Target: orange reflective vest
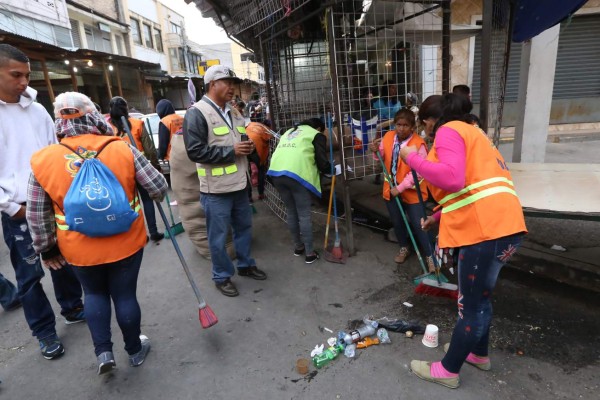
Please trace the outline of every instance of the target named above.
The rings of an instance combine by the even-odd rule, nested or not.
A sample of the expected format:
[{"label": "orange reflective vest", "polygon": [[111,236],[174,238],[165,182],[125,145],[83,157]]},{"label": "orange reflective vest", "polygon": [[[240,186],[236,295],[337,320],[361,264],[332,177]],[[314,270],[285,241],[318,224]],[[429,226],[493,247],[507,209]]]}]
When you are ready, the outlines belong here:
[{"label": "orange reflective vest", "polygon": [[[384,152],[383,157],[385,165],[391,176],[392,174],[391,167],[393,154],[393,146],[396,135],[396,131],[388,131],[384,136],[382,140]],[[400,184],[410,172],[410,167],[398,157],[398,161],[396,177],[396,185]],[[414,187],[407,189],[400,194],[402,201],[408,204],[417,204],[419,201],[416,190]],[[426,146],[424,140],[418,135],[413,133],[406,146],[414,146],[418,149],[422,146]],[[388,201],[391,199],[390,190],[390,186],[386,178],[383,185],[383,198]],[[420,187],[423,199],[427,200],[427,190],[424,183],[419,186]]]},{"label": "orange reflective vest", "polygon": [[[466,156],[466,174],[465,187],[453,194],[430,185],[429,189],[433,197],[442,206],[439,235],[439,247],[444,248],[465,246],[499,238],[522,232],[527,232],[521,204],[515,191],[511,175],[502,156],[483,131],[477,127],[460,121],[453,121],[442,125],[456,131],[465,142]],[[439,162],[434,145],[427,157],[428,161]]]},{"label": "orange reflective vest", "polygon": [[164,160],[169,160],[170,156],[171,146],[171,142],[173,135],[178,134],[182,134],[182,130],[184,118],[179,115],[174,113],[166,116],[159,121],[164,124],[169,130],[170,134],[169,138],[169,142],[166,153]]},{"label": "orange reflective vest", "polygon": [[37,152],[32,156],[31,163],[33,174],[44,190],[52,198],[53,211],[55,215],[57,243],[61,253],[70,264],[78,266],[91,266],[119,261],[132,255],[145,246],[147,239],[142,211],[136,191],[135,172],[133,154],[127,145],[114,136],[84,135],[64,138],[61,142],[76,150],[83,152],[82,156],[96,151],[109,141],[116,141],[108,145],[98,157],[115,175],[123,187],[132,207],[139,215],[127,232],[112,236],[97,238],[92,238],[77,232],[69,230],[64,217],[64,199],[78,170],[81,158],[63,146],[57,144],[49,146]]},{"label": "orange reflective vest", "polygon": [[[133,118],[129,118],[128,120],[131,124],[131,132],[135,142],[137,149],[142,153],[144,153],[144,148],[142,142],[143,125],[143,121]],[[115,136],[119,137],[126,142],[131,144],[128,134],[124,131],[122,134],[118,133],[117,127],[111,123],[111,126],[115,135]]]},{"label": "orange reflective vest", "polygon": [[269,147],[270,135],[267,131],[267,127],[260,123],[254,122],[250,122],[246,127],[246,132],[250,139],[253,141],[260,160],[261,165],[266,165],[269,152]]}]

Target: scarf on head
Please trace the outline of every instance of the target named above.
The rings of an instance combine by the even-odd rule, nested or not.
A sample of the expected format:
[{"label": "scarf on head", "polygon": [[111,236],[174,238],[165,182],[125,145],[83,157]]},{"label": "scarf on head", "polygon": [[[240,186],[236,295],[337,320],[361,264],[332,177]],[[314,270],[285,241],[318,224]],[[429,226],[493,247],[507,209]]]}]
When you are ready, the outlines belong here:
[{"label": "scarf on head", "polygon": [[55,129],[58,138],[71,137],[86,134],[94,134],[99,135],[114,136],[114,133],[110,125],[108,124],[103,115],[97,112],[93,112],[84,115],[78,118],[68,119],[57,118],[55,122]]}]

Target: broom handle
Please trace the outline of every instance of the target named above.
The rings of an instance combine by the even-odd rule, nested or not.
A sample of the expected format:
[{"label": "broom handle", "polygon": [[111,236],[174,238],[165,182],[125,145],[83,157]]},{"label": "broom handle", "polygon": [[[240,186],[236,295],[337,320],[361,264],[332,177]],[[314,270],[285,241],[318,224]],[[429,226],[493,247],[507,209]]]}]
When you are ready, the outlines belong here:
[{"label": "broom handle", "polygon": [[[162,207],[160,201],[155,200],[158,210],[164,223],[170,238],[177,254],[188,279],[190,284],[192,287],[197,299],[199,304],[199,308],[202,309],[206,307],[206,303],[202,297],[200,292],[191,274],[188,266],[183,256],[173,233],[171,229],[167,218]],[[129,128],[126,117],[122,116],[121,119],[124,128],[130,140],[133,147],[137,149],[133,136]]]},{"label": "broom handle", "polygon": [[[423,199],[420,187],[418,176],[415,170],[411,169],[412,174],[420,205],[421,205],[424,220],[428,219],[427,215],[425,203]],[[432,256],[436,273],[437,280],[439,285],[441,285],[440,272],[440,268],[437,261],[431,242],[427,239],[427,243]]]},{"label": "broom handle", "polygon": [[[330,159],[330,163],[331,173],[332,177],[335,176],[335,170],[333,150],[333,134],[331,113],[329,111],[327,114],[327,121],[329,137]],[[337,217],[337,211],[335,187],[332,186],[333,196],[334,223],[334,227],[336,236],[336,243],[340,244],[339,243],[340,238],[339,237],[339,233]]]},{"label": "broom handle", "polygon": [[324,247],[322,248],[326,249],[327,247],[330,223],[332,207],[333,193],[335,185],[335,175],[333,175],[332,178],[330,194],[329,199],[328,210],[326,227],[325,234]]},{"label": "broom handle", "polygon": [[[414,248],[420,264],[425,274],[429,273],[428,272],[421,255],[411,230],[409,223],[402,206],[398,196],[394,196],[394,198],[400,211],[405,224],[412,244]],[[383,169],[384,176],[391,188],[395,186],[394,185],[387,169],[378,149],[376,153],[378,159]]]},{"label": "broom handle", "polygon": [[168,207],[171,220],[172,227],[173,225],[174,227],[175,223],[174,219],[170,202],[170,199],[167,193],[166,195],[165,195]]}]

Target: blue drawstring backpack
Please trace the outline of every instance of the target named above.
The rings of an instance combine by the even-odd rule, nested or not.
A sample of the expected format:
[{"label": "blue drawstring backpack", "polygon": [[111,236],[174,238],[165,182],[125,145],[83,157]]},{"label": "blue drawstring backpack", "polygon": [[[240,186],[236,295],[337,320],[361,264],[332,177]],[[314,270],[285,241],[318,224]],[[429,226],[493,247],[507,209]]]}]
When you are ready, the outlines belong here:
[{"label": "blue drawstring backpack", "polygon": [[63,143],[60,143],[82,159],[82,165],[72,182],[64,200],[64,212],[66,223],[70,230],[78,232],[90,237],[103,237],[115,235],[129,231],[131,224],[138,218],[138,213],[132,209],[124,189],[114,174],[101,160],[96,158],[105,147],[114,141],[110,141],[100,148],[92,158],[85,158],[79,153]]}]

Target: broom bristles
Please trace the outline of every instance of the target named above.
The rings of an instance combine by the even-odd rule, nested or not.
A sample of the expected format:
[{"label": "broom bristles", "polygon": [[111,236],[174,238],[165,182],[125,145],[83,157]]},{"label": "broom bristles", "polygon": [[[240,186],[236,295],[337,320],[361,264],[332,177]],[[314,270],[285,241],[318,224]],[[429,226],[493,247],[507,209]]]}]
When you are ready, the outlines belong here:
[{"label": "broom bristles", "polygon": [[201,325],[203,329],[206,329],[218,323],[218,319],[216,315],[211,308],[207,305],[203,307],[199,308],[199,318]]},{"label": "broom bristles", "polygon": [[458,290],[453,290],[447,289],[443,287],[427,285],[421,281],[415,289],[415,293],[425,295],[437,297],[444,297],[456,300],[458,299]]}]

